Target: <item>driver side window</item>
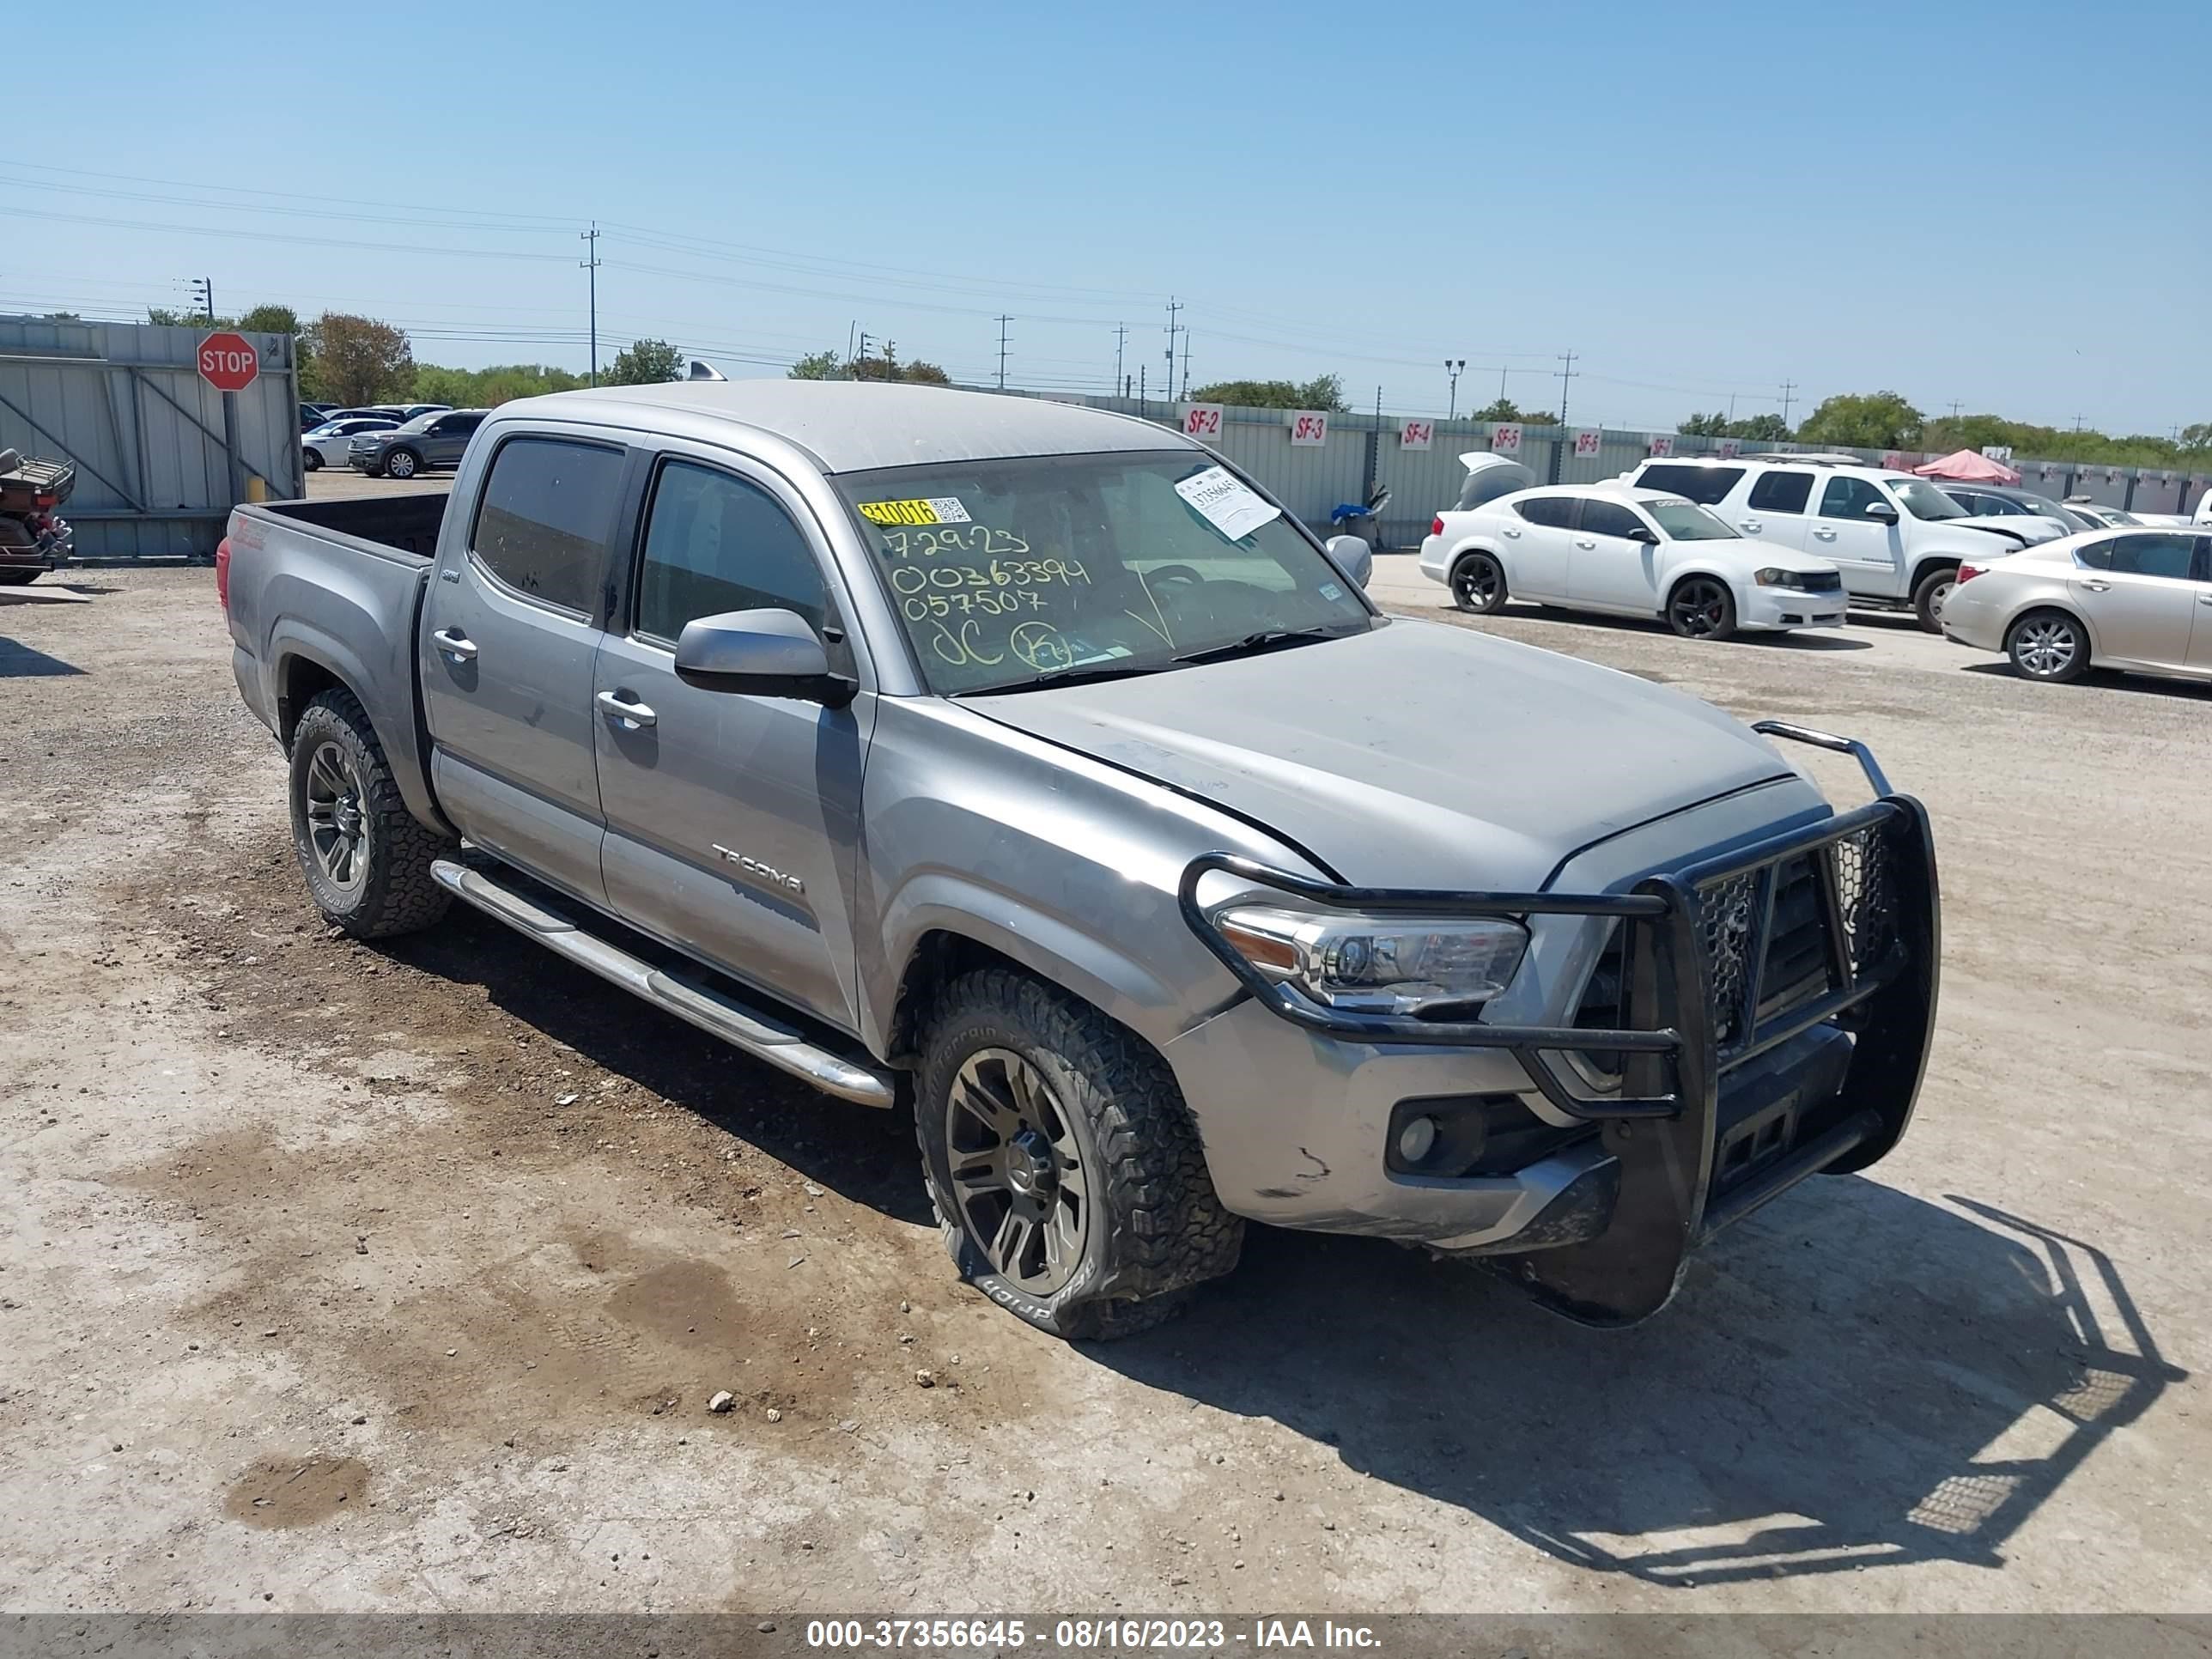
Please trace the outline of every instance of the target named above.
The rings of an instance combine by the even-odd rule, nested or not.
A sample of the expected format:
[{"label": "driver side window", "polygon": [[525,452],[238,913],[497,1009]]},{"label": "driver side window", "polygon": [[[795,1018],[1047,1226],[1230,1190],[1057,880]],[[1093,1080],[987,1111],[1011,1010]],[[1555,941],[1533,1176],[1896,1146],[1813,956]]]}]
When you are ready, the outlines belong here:
[{"label": "driver side window", "polygon": [[781,505],[759,487],[729,474],[677,459],[663,466],[654,489],[640,566],[635,631],[670,642],[679,637],[685,623],[697,617],[748,609],[778,608],[793,611],[820,633],[830,609],[825,581],[806,538]]}]

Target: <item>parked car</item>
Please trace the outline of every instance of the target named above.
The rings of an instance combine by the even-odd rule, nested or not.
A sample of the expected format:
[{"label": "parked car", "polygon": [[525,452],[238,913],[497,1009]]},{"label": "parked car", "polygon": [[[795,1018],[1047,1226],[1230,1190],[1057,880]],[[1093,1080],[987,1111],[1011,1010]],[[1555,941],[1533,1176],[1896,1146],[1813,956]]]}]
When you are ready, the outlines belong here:
[{"label": "parked car", "polygon": [[1738,632],[1841,626],[1846,608],[1843,581],[1834,564],[1789,548],[1745,538],[1706,509],[1665,491],[1613,484],[1538,487],[1437,515],[1420,548],[1420,569],[1432,580],[1446,585],[1462,610],[1494,613],[1510,596],[1607,614],[1663,618],[1684,637],[1726,639]]},{"label": "parked car", "polygon": [[355,470],[404,480],[423,471],[456,467],[488,411],[478,410],[422,414],[392,428],[365,433],[351,440],[346,457]]},{"label": "parked car", "polygon": [[2144,521],[2126,510],[2094,502],[2087,496],[2069,497],[2063,504],[2065,510],[2077,521],[2077,531],[2129,527],[2141,526]]},{"label": "parked car", "polygon": [[[1631,1322],[1668,1301],[1692,1248],[1811,1172],[1864,1168],[1903,1133],[1923,1070],[1936,992],[1936,894],[1928,818],[1853,743],[1775,724],[1754,730],[1672,689],[1450,624],[1385,617],[1364,596],[1364,544],[1323,544],[1247,477],[1181,434],[1109,412],[932,388],[760,380],[605,388],[506,403],[477,432],[451,493],[235,508],[216,568],[242,696],[288,750],[293,838],[312,902],[356,938],[427,927],[457,897],[648,1002],[849,1102],[914,1101],[926,1182],[960,1271],[1005,1309],[1066,1336],[1142,1329],[1236,1261],[1245,1218],[1502,1258],[1516,1281],[1589,1322]],[[1839,812],[1769,738],[1856,752],[1878,800]],[[1386,718],[1365,691],[1414,685],[1450,719]]]},{"label": "parked car", "polygon": [[390,420],[398,425],[404,417],[395,409],[381,408],[372,406],[356,406],[334,409],[328,413],[325,422],[354,418],[379,418]]},{"label": "parked car", "polygon": [[310,472],[326,465],[343,466],[349,464],[350,443],[355,437],[371,433],[396,430],[398,423],[387,416],[354,416],[330,421],[305,434],[302,438],[303,465]]},{"label": "parked car", "polygon": [[1944,614],[1944,632],[1956,642],[2005,653],[2023,678],[2057,683],[2073,682],[2094,665],[2162,676],[2212,678],[2212,532],[2147,527],[2079,534],[1989,565],[1962,564],[1952,603]]},{"label": "parked car", "polygon": [[2021,519],[1972,517],[1926,479],[1857,464],[1834,464],[1817,456],[1724,460],[1648,459],[1627,476],[1638,486],[1667,490],[1711,508],[1744,534],[1815,554],[1835,562],[1854,601],[1867,605],[1912,611],[1928,632],[1940,631],[1940,615],[1962,561],[1987,561],[2049,537]]},{"label": "parked car", "polygon": [[422,415],[442,412],[453,407],[444,404],[419,403],[400,406],[402,421],[420,418]]},{"label": "parked car", "polygon": [[2055,539],[2099,526],[2079,517],[2057,502],[2031,491],[2010,486],[1960,483],[1935,479],[1938,488],[1972,518],[2015,518],[2031,520],[2049,531],[2044,540]]},{"label": "parked car", "polygon": [[299,404],[301,429],[303,434],[328,421],[335,406],[303,401]]}]

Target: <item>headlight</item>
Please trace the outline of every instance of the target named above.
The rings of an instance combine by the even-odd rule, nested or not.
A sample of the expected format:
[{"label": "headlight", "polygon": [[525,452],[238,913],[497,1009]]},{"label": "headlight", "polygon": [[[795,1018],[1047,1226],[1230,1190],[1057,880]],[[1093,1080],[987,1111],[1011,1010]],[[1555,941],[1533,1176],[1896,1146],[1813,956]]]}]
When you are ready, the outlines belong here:
[{"label": "headlight", "polygon": [[1796,588],[1803,586],[1804,574],[1774,567],[1759,568],[1753,574],[1753,580],[1757,586]]},{"label": "headlight", "polygon": [[1505,989],[1528,944],[1525,927],[1504,919],[1420,918],[1350,913],[1317,913],[1261,905],[1237,905],[1214,913],[1213,924],[1230,945],[1269,979],[1291,986],[1321,1006],[1348,1012],[1402,1015],[1433,1012],[1452,1005],[1478,1005]]}]

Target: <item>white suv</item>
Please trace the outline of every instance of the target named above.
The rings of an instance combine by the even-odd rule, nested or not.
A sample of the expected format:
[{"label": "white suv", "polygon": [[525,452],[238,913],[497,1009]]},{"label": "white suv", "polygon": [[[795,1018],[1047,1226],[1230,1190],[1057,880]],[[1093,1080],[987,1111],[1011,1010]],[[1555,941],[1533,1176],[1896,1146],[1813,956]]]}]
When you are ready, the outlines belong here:
[{"label": "white suv", "polygon": [[1666,490],[1708,507],[1746,536],[1797,549],[1835,563],[1854,601],[1915,611],[1924,630],[1941,633],[1940,616],[1963,561],[1984,564],[2039,539],[2016,520],[1972,517],[1935,483],[1877,467],[1836,464],[1824,458],[1778,456],[1728,459],[1650,459],[1625,477],[1636,487]]}]

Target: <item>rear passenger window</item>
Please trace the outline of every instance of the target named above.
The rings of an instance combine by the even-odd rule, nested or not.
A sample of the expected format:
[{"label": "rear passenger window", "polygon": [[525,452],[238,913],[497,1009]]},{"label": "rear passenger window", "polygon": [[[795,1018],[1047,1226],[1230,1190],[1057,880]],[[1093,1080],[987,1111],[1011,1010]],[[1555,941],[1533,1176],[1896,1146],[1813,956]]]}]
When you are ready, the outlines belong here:
[{"label": "rear passenger window", "polygon": [[617,506],[623,452],[556,439],[525,437],[508,440],[498,449],[487,477],[471,544],[473,554],[501,583],[534,599],[585,615],[592,612]]},{"label": "rear passenger window", "polygon": [[1573,498],[1563,496],[1539,496],[1516,503],[1516,512],[1528,522],[1542,526],[1565,528],[1569,526],[1572,516]]},{"label": "rear passenger window", "polygon": [[1753,487],[1747,502],[1751,510],[1783,514],[1803,514],[1808,502],[1813,474],[1796,471],[1774,471],[1763,475]]},{"label": "rear passenger window", "polygon": [[2194,554],[2195,537],[2185,533],[2156,533],[2122,537],[2112,543],[2109,569],[2115,573],[2179,579],[2190,577]]},{"label": "rear passenger window", "polygon": [[2113,542],[2105,541],[2076,549],[2075,556],[2076,564],[2083,568],[2103,570],[2111,569]]},{"label": "rear passenger window", "polygon": [[1745,475],[1744,468],[1674,464],[1659,464],[1646,466],[1635,480],[1638,487],[1667,490],[1683,496],[1698,504],[1711,507],[1723,501]]},{"label": "rear passenger window", "polygon": [[791,609],[820,632],[829,607],[824,579],[806,538],[784,509],[760,488],[726,473],[679,461],[665,465],[654,492],[641,563],[635,629],[641,633],[674,641],[686,623],[701,617],[757,608]]}]

